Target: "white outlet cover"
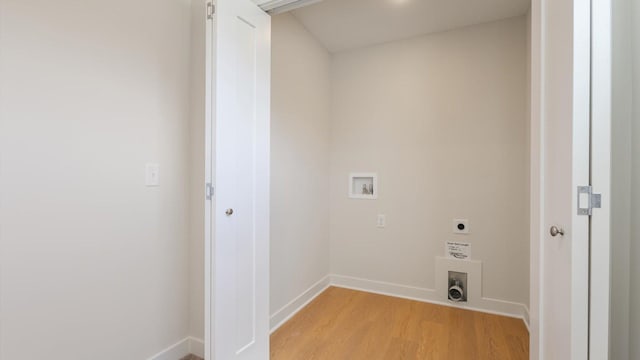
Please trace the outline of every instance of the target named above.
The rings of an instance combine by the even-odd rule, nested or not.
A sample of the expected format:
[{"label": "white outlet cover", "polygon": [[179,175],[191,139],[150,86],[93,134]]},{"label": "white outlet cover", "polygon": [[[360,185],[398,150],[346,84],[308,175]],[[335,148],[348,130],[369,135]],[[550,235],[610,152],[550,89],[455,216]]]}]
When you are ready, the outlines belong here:
[{"label": "white outlet cover", "polygon": [[386,215],[380,214],[377,217],[377,225],[375,225],[379,228],[385,228],[386,226]]},{"label": "white outlet cover", "polygon": [[469,220],[465,219],[454,219],[453,222],[453,233],[456,234],[468,234],[470,233],[470,229]]}]

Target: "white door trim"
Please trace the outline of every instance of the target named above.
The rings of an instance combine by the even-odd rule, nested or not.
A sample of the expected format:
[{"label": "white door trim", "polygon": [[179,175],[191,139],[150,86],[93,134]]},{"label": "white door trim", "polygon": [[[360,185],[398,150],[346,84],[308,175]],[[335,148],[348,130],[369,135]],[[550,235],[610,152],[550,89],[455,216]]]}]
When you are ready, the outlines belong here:
[{"label": "white door trim", "polygon": [[589,359],[589,332],[589,244],[590,234],[588,217],[577,213],[578,196],[577,191],[578,186],[589,185],[591,138],[590,134],[591,98],[591,1],[581,0],[574,0],[573,25],[574,36],[573,45],[573,65],[574,69],[573,88],[573,181],[572,196],[573,200],[572,213],[572,233],[571,286],[571,356],[573,360]]},{"label": "white door trim", "polygon": [[530,302],[529,306],[530,314],[530,359],[539,359],[542,352],[542,345],[540,332],[543,327],[542,318],[542,289],[541,285],[542,257],[543,232],[544,184],[544,148],[543,143],[544,123],[542,119],[542,110],[544,106],[544,98],[542,94],[544,83],[544,63],[543,8],[544,2],[540,0],[532,0],[530,15],[530,44],[531,48],[530,103],[530,211]]},{"label": "white door trim", "polygon": [[591,158],[591,183],[595,192],[602,195],[601,209],[595,209],[591,221],[590,303],[590,328],[589,355],[591,359],[607,359],[609,355],[609,321],[611,277],[611,229],[610,225],[611,181],[611,155],[612,145],[611,141],[612,121],[612,74],[613,5],[611,0],[592,0],[592,71]]},{"label": "white door trim", "polygon": [[[216,45],[215,24],[208,15],[209,7],[216,5],[215,1],[208,1],[206,9],[208,11],[200,15],[205,18],[206,26],[206,46],[205,75],[206,79],[205,100],[206,107],[205,114],[205,184],[214,184],[214,173],[215,166],[214,145],[215,103],[214,103],[216,91],[215,62],[214,50]],[[205,320],[205,359],[213,359],[211,340],[214,334],[213,313],[213,300],[212,296],[213,282],[213,235],[215,203],[211,200],[205,200],[205,213],[204,264],[204,273],[205,284],[204,288],[205,306],[204,312]],[[205,195],[205,189],[203,189],[203,199]]]}]

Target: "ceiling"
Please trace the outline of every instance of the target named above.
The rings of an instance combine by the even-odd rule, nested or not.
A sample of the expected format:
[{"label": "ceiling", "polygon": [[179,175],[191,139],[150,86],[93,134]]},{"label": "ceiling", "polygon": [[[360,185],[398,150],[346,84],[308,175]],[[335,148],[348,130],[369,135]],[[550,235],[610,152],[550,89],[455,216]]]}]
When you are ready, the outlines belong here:
[{"label": "ceiling", "polygon": [[297,9],[293,11],[294,16],[332,52],[334,52],[427,34],[522,15],[528,11],[531,0],[324,0],[318,3]]}]

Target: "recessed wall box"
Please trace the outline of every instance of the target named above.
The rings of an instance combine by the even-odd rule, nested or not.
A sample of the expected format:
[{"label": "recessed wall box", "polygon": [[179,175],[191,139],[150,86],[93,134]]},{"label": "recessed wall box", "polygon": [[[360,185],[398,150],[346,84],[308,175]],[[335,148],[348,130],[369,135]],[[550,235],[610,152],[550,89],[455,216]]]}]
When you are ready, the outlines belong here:
[{"label": "recessed wall box", "polygon": [[377,199],[378,195],[378,188],[377,173],[350,173],[349,176],[349,180],[348,184],[349,188],[349,198],[356,199],[368,199],[372,200]]},{"label": "recessed wall box", "polygon": [[450,271],[448,273],[448,300],[455,302],[467,302],[467,273]]}]

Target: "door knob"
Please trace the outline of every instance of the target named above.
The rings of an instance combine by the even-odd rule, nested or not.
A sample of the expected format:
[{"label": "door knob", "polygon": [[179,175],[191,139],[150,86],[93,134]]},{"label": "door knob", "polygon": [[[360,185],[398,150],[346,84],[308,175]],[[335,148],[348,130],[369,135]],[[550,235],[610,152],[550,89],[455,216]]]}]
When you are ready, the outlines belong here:
[{"label": "door knob", "polygon": [[225,213],[227,216],[231,216],[234,212],[234,210],[230,208],[226,210]]},{"label": "door knob", "polygon": [[550,234],[554,237],[558,236],[556,235],[564,236],[564,229],[556,227],[555,225],[550,228]]}]

